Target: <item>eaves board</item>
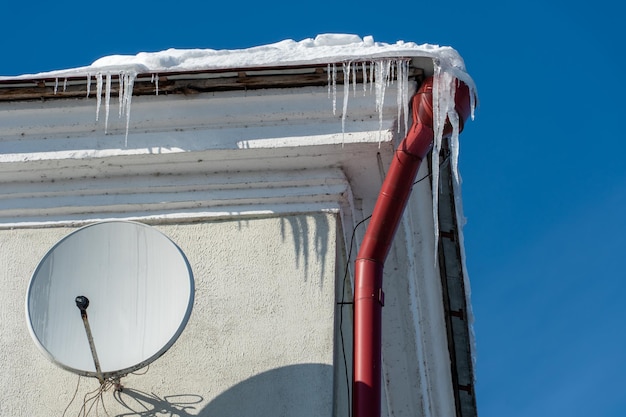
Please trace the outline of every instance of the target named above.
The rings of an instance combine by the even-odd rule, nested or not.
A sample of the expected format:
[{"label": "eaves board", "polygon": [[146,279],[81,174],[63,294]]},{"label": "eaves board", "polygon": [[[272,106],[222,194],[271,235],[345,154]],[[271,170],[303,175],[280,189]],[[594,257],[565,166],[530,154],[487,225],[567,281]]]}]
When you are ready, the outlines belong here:
[{"label": "eaves board", "polygon": [[[138,74],[133,87],[133,95],[180,94],[188,95],[206,92],[279,88],[292,88],[329,85],[330,75],[329,64],[292,67],[252,68],[236,68],[216,70]],[[0,80],[0,101],[46,100],[55,99],[96,97],[93,79],[96,74],[91,74],[89,78],[85,77],[49,78],[51,77],[14,80]],[[424,69],[411,65],[409,71],[409,80],[420,82],[424,79]],[[344,77],[342,63],[335,64],[335,84],[343,84]],[[119,94],[119,74],[111,74],[111,95]],[[363,83],[363,73],[354,71],[357,83]],[[364,64],[369,68],[370,62],[365,60]]]}]

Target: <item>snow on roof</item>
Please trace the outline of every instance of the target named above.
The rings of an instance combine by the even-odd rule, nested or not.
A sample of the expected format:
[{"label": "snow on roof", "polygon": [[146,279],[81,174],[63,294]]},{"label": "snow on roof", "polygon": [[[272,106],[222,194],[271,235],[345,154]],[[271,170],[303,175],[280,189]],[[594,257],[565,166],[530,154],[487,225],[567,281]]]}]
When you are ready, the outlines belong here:
[{"label": "snow on roof", "polygon": [[170,49],[158,52],[142,52],[135,55],[113,55],[100,58],[88,66],[40,73],[15,76],[0,76],[0,80],[77,77],[106,72],[115,73],[119,72],[150,73],[181,72],[220,69],[308,65],[321,64],[360,60],[404,57],[409,58],[418,57],[431,58],[440,67],[473,86],[471,79],[466,72],[463,60],[454,48],[427,44],[419,45],[412,42],[399,41],[394,44],[375,42],[372,36],[361,37],[349,34],[322,34],[312,38],[308,38],[300,41],[286,40],[271,44],[244,49],[230,50],[198,49]]}]

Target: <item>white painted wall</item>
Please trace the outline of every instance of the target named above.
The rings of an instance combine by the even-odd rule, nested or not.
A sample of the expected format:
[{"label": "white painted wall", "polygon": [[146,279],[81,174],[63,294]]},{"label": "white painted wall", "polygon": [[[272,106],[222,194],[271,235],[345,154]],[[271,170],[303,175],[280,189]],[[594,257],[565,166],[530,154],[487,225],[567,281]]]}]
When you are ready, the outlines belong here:
[{"label": "white painted wall", "polygon": [[[149,367],[144,375],[131,375],[121,380],[126,389],[120,393],[105,392],[102,399],[109,415],[139,414],[148,410],[163,410],[163,414],[214,416],[257,416],[266,415],[331,416],[333,408],[335,299],[337,219],[332,213],[165,225],[157,227],[179,245],[188,257],[195,275],[196,293],[193,313],[185,331],[171,349]],[[30,338],[24,316],[24,298],[29,279],[40,259],[54,243],[74,229],[54,228],[1,230],[0,235],[0,298],[0,315],[1,319],[0,360],[3,369],[0,375],[0,415],[39,416],[60,416],[72,398],[79,377],[57,367],[42,355]],[[83,377],[74,400],[65,415],[77,415],[87,393],[98,387],[97,379]],[[101,405],[95,405],[101,415],[105,415]]]}]

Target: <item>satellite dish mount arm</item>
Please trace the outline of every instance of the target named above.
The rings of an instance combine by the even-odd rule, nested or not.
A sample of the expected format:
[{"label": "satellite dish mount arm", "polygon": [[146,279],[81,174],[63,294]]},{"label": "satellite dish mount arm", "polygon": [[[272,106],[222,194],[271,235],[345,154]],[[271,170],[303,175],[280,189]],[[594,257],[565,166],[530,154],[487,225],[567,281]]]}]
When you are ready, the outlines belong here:
[{"label": "satellite dish mount arm", "polygon": [[89,324],[87,312],[86,310],[89,305],[89,299],[85,296],[77,296],[75,300],[76,304],[80,311],[81,316],[85,329],[90,347],[96,370],[96,375],[101,385],[105,384],[104,383],[104,378],[103,378],[96,350]]}]

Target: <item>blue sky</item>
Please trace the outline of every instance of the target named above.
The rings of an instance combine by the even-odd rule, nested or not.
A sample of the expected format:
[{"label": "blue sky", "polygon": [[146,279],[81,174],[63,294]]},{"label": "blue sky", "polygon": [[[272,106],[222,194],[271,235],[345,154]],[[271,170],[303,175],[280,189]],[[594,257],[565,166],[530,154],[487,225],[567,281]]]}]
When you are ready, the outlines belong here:
[{"label": "blue sky", "polygon": [[530,0],[522,2],[485,1],[469,2],[324,2],[320,3],[270,2],[180,2],[97,3],[60,1],[41,6],[28,2],[12,2],[2,7],[3,23],[0,27],[0,75],[13,75],[88,65],[101,56],[178,48],[240,49],[287,39],[301,40],[322,33],[352,33],[391,43],[401,40],[452,46],[460,52],[477,84],[480,102],[475,121],[468,124],[461,138],[460,162],[465,214],[468,220],[465,233],[477,342],[477,396],[480,416],[625,416],[626,398],[621,388],[626,365],[623,353],[626,342],[626,304],[621,298],[626,292],[626,178],[624,118],[626,96],[623,15],[619,2],[604,0],[593,2]]}]

